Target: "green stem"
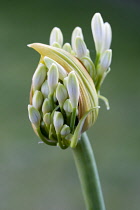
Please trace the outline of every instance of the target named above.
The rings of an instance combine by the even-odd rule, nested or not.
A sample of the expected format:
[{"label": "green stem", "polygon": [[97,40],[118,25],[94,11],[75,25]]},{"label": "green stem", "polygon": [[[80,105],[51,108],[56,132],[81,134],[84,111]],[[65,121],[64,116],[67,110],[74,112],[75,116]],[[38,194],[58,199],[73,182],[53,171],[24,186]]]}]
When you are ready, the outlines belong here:
[{"label": "green stem", "polygon": [[81,185],[83,193],[86,206],[87,210],[105,210],[105,206],[102,193],[99,177],[95,160],[93,152],[88,137],[86,133],[83,133],[82,136],[77,145],[73,150],[74,157]]},{"label": "green stem", "polygon": [[76,116],[76,108],[73,108],[73,111],[71,116],[70,125],[71,131],[73,134],[75,124]]}]

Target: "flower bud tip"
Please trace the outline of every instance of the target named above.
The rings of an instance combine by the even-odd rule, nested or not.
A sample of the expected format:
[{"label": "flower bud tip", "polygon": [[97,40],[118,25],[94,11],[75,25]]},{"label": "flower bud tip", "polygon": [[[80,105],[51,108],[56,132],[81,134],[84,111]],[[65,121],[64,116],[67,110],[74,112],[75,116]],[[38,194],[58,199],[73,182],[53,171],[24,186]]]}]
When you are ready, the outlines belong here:
[{"label": "flower bud tip", "polygon": [[41,118],[39,111],[31,105],[28,105],[28,112],[29,118],[32,124],[34,124],[36,128],[39,127]]},{"label": "flower bud tip", "polygon": [[31,47],[31,44],[27,44],[27,47]]}]

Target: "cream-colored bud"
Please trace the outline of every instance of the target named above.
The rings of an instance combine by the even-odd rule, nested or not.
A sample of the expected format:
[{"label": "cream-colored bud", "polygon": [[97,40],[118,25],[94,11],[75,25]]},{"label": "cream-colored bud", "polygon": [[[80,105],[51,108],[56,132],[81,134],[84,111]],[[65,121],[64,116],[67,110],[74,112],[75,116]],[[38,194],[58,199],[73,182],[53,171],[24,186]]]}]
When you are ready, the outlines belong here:
[{"label": "cream-colored bud", "polygon": [[81,58],[87,55],[87,49],[86,45],[84,41],[81,37],[77,36],[76,39],[75,44],[76,48],[75,51],[76,49],[76,54],[78,58]]},{"label": "cream-colored bud", "polygon": [[71,53],[72,49],[70,44],[69,43],[65,43],[63,47],[64,50],[70,53]]},{"label": "cream-colored bud", "polygon": [[33,76],[32,81],[32,86],[34,91],[37,90],[39,90],[45,79],[47,74],[47,70],[44,64],[40,63],[37,68]]},{"label": "cream-colored bud", "polygon": [[102,17],[100,13],[96,13],[93,17],[91,23],[91,27],[94,40],[95,44],[95,46],[97,53],[100,53],[102,48],[103,39],[104,35],[104,25]]},{"label": "cream-colored bud", "polygon": [[63,81],[64,86],[67,88],[67,85],[68,77],[65,77]]},{"label": "cream-colored bud", "polygon": [[79,84],[78,80],[74,71],[73,71],[69,73],[68,78],[67,88],[68,92],[73,108],[76,108],[78,104],[79,98],[80,93]]},{"label": "cream-colored bud", "polygon": [[110,48],[111,43],[112,39],[112,32],[110,24],[106,22],[104,25],[104,33],[102,47],[102,51],[101,49],[102,53]]},{"label": "cream-colored bud", "polygon": [[34,124],[37,129],[40,125],[40,123],[41,117],[39,111],[31,105],[28,105],[28,112],[29,118],[32,124]]},{"label": "cream-colored bud", "polygon": [[99,66],[99,70],[102,70],[100,71],[105,72],[109,67],[111,63],[112,57],[112,50],[110,49],[108,50],[106,50],[103,54],[101,58]]},{"label": "cream-colored bud", "polygon": [[85,66],[90,75],[93,80],[95,79],[95,73],[96,75],[95,70],[95,66],[91,59],[90,58],[86,56],[87,57],[83,57],[81,60]]},{"label": "cream-colored bud", "polygon": [[50,45],[52,45],[56,42],[57,43],[61,46],[63,45],[63,35],[61,31],[58,27],[54,27],[51,32],[50,37]]},{"label": "cream-colored bud", "polygon": [[59,73],[59,77],[62,81],[67,75],[67,72],[66,71],[62,66],[52,59],[46,56],[44,57],[44,61],[48,69],[53,65],[51,64],[55,64],[57,66]]},{"label": "cream-colored bud", "polygon": [[63,126],[60,133],[62,136],[65,136],[69,134],[70,132],[70,127],[69,126],[65,124],[64,126],[63,124]]},{"label": "cream-colored bud", "polygon": [[73,109],[72,104],[70,100],[71,99],[67,99],[64,103],[63,108],[64,109],[66,113],[72,113]]},{"label": "cream-colored bud", "polygon": [[76,52],[76,45],[75,41],[76,43],[76,38],[78,37],[82,37],[80,38],[84,40],[83,33],[82,34],[82,29],[80,27],[76,27],[73,31],[72,33],[72,37],[71,42],[73,50]]},{"label": "cream-colored bud", "polygon": [[44,124],[50,125],[51,123],[51,113],[46,113],[43,118],[43,121],[46,123]]},{"label": "cream-colored bud", "polygon": [[64,138],[67,140],[71,141],[71,140],[73,136],[71,133],[69,134]]},{"label": "cream-colored bud", "polygon": [[43,103],[42,108],[43,115],[44,114],[50,112],[54,109],[53,108],[51,101],[47,98],[46,98]]},{"label": "cream-colored bud", "polygon": [[45,99],[46,98],[47,98],[49,94],[49,90],[48,81],[46,80],[41,87],[41,91]]},{"label": "cream-colored bud", "polygon": [[54,126],[57,134],[59,134],[62,127],[64,123],[64,119],[62,113],[57,111],[55,111],[53,119]]},{"label": "cream-colored bud", "polygon": [[48,82],[49,90],[50,94],[54,92],[57,86],[59,77],[58,69],[56,65],[54,64],[52,64],[48,72]]},{"label": "cream-colored bud", "polygon": [[55,41],[52,45],[52,46],[57,48],[61,48],[60,44],[56,42]]},{"label": "cream-colored bud", "polygon": [[41,92],[37,90],[34,92],[34,94],[32,100],[32,104],[35,108],[39,110],[41,107],[43,100],[43,96]]},{"label": "cream-colored bud", "polygon": [[56,97],[60,105],[60,108],[62,106],[65,101],[68,97],[67,89],[66,88],[63,84],[59,83],[56,89]]}]

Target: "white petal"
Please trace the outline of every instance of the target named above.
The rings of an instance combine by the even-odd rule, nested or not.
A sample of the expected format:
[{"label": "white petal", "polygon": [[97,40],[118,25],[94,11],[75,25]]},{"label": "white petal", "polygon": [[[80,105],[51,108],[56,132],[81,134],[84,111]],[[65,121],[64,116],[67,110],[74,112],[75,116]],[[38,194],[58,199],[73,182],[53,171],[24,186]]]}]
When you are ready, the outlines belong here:
[{"label": "white petal", "polygon": [[57,43],[61,46],[63,45],[63,35],[60,29],[56,27],[52,29],[54,30],[51,31],[50,38],[50,45],[54,45],[52,44]]},{"label": "white petal", "polygon": [[112,50],[110,49],[108,50],[106,50],[102,56],[100,62],[100,68],[104,71],[106,71],[109,67],[111,63],[112,57]]},{"label": "white petal", "polygon": [[100,53],[102,46],[102,42],[104,35],[104,25],[103,20],[100,13],[96,13],[93,17],[91,23],[91,27],[94,40],[95,44],[95,46],[97,53]]},{"label": "white petal", "polygon": [[57,67],[59,72],[59,78],[62,80],[67,76],[67,72],[65,70],[62,66],[52,59],[46,56],[44,57],[44,61],[47,67],[50,68],[53,63],[56,64]]},{"label": "white petal", "polygon": [[77,78],[74,71],[73,71],[69,73],[68,78],[67,88],[69,96],[70,99],[72,104],[73,108],[76,108],[78,104],[80,92],[78,79]]},{"label": "white petal", "polygon": [[104,25],[104,33],[103,42],[102,49],[102,53],[110,48],[111,43],[112,39],[112,32],[110,24],[106,22]]},{"label": "white petal", "polygon": [[81,39],[82,38],[78,36],[76,39],[75,43],[76,45],[76,53],[78,58],[81,58],[87,55],[87,48],[85,42]]},{"label": "white petal", "polygon": [[82,30],[80,27],[77,27],[73,30],[72,35],[71,42],[73,50],[74,50],[75,53],[76,51],[76,42],[75,44],[76,40],[76,37],[79,37],[77,36],[82,37],[80,38],[84,40]]}]

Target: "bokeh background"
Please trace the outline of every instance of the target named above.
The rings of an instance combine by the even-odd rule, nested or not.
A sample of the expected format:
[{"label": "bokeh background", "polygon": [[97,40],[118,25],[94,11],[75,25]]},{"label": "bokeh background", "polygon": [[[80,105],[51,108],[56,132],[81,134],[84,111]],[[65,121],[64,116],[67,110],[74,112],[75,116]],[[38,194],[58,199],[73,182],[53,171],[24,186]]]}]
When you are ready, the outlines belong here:
[{"label": "bokeh background", "polygon": [[90,22],[92,17],[95,12],[100,12],[105,20],[111,24],[113,31],[113,41],[112,45],[113,53],[112,71],[106,79],[102,88],[102,94],[108,98],[112,109],[108,112],[102,102],[99,117],[94,127],[88,131],[97,162],[106,205],[107,210],[140,210],[140,124],[139,120],[140,116],[140,96],[139,92],[140,70],[139,64],[140,58],[140,2],[135,0],[105,0],[107,1],[100,0],[96,1],[92,0],[58,0],[41,0],[7,1],[2,1],[0,7],[0,210],[60,210],[84,210],[85,208],[78,178],[73,159],[71,149],[63,151],[57,148],[47,146],[43,144],[38,144],[38,139],[33,132],[27,114],[27,106],[28,102],[31,78],[39,60],[39,55],[31,49],[27,48],[27,44],[34,42],[48,43],[51,29],[55,26],[60,27],[63,32],[65,41],[69,42],[71,37],[71,33],[74,27],[78,26],[82,27],[86,42],[88,47],[92,52],[93,58],[95,54],[93,41],[90,26]]}]

